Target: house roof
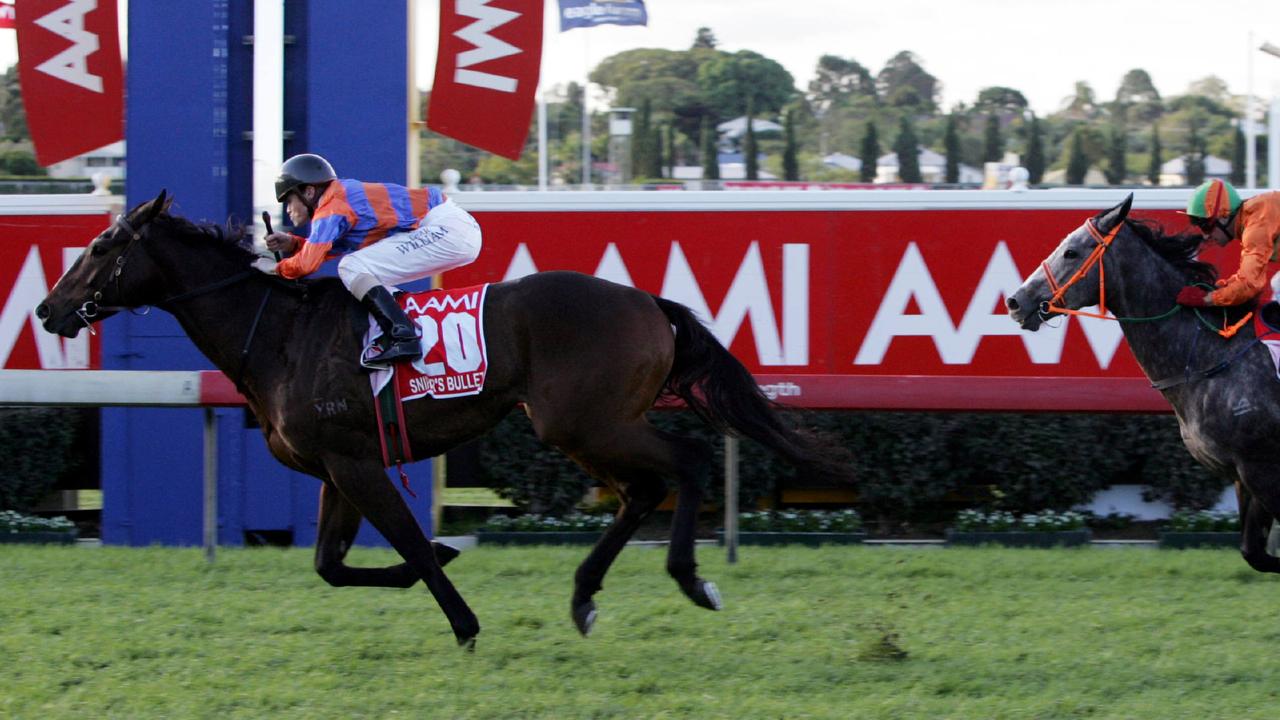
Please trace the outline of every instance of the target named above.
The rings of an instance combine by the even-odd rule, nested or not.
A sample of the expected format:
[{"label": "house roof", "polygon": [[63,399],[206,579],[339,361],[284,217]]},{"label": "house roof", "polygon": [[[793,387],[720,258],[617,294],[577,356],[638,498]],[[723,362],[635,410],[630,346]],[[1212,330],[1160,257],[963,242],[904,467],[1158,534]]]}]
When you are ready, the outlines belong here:
[{"label": "house roof", "polygon": [[[745,134],[746,128],[746,116],[741,116],[718,124],[716,128],[719,133],[733,139],[737,138]],[[753,118],[752,127],[755,133],[770,132],[780,132],[784,129],[780,124],[759,118]]]},{"label": "house roof", "polygon": [[[1212,176],[1225,176],[1230,175],[1232,168],[1231,162],[1222,158],[1212,155],[1204,156],[1205,174]],[[1163,163],[1159,169],[1162,174],[1186,175],[1187,156],[1183,155]]]}]

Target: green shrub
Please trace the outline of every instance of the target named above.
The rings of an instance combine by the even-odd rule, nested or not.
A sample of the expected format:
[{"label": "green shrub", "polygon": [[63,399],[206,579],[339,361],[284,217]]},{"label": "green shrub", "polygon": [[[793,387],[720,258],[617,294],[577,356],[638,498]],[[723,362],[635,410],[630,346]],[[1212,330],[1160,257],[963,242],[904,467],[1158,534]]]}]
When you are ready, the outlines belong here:
[{"label": "green shrub", "polygon": [[739,514],[739,530],[754,532],[860,532],[863,527],[862,519],[855,510],[846,509],[832,511],[810,510],[772,510]]},{"label": "green shrub", "polygon": [[1184,510],[1173,513],[1166,526],[1171,530],[1187,532],[1223,532],[1238,531],[1240,527],[1238,513],[1234,511],[1212,510],[1201,510],[1195,511]]},{"label": "green shrub", "polygon": [[35,408],[0,408],[0,456],[5,459],[0,471],[0,509],[23,511],[31,508],[49,493],[63,474],[76,467],[77,456],[72,450],[76,439],[80,414],[74,409],[39,407]]},{"label": "green shrub", "polygon": [[66,533],[75,532],[76,526],[69,520],[62,516],[50,518],[26,515],[12,511],[0,511],[0,533],[39,532]]}]

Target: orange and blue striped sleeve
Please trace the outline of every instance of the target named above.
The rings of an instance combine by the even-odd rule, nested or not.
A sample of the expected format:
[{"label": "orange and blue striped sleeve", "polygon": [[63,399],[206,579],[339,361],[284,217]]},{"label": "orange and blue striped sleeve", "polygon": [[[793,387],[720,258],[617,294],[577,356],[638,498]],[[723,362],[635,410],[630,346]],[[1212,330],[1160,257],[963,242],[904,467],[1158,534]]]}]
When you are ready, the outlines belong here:
[{"label": "orange and blue striped sleeve", "polygon": [[287,279],[294,279],[314,273],[323,264],[335,242],[350,230],[356,222],[357,218],[346,198],[345,188],[339,180],[330,184],[317,203],[311,224],[311,232],[300,250],[280,263],[277,268],[279,275]]}]

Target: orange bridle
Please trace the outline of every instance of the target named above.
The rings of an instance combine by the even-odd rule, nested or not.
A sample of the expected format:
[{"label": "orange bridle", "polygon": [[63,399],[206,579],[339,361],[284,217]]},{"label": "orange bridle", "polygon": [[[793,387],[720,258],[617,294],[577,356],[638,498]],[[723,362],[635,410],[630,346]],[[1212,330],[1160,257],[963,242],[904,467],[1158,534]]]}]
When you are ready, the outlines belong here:
[{"label": "orange bridle", "polygon": [[[1098,243],[1077,271],[1064,283],[1059,286],[1046,260],[1041,264],[1049,285],[1054,294],[1041,305],[1041,312],[1047,314],[1051,312],[1103,319],[1116,319],[1107,314],[1105,298],[1105,266],[1101,264],[1102,257],[1124,223],[1119,223],[1105,236],[1097,229],[1095,220],[1091,218],[1086,222],[1085,226]],[[1094,265],[1098,265],[1099,273],[1099,299],[1098,306],[1099,312],[1093,313],[1067,308],[1059,304],[1068,289],[1081,280],[1091,270]]]}]

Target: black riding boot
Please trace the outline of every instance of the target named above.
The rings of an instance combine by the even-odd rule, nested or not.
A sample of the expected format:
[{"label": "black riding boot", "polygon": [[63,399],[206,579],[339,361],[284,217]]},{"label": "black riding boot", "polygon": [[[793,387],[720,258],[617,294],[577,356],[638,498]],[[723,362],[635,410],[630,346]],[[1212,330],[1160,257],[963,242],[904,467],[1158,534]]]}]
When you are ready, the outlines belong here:
[{"label": "black riding boot", "polygon": [[422,358],[422,347],[414,324],[410,321],[393,296],[384,286],[378,285],[369,290],[362,300],[362,304],[372,315],[384,334],[384,341],[390,343],[386,350],[364,361],[368,366],[387,367],[402,359]]}]

